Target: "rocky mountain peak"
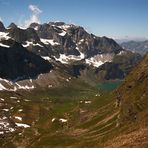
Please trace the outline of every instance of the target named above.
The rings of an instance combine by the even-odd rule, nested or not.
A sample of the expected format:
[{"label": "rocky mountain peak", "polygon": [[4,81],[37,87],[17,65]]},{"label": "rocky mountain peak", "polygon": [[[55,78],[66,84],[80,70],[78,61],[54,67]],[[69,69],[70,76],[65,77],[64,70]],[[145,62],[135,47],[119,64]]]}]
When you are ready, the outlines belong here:
[{"label": "rocky mountain peak", "polygon": [[2,22],[0,20],[0,32],[4,32],[6,30]]},{"label": "rocky mountain peak", "polygon": [[10,37],[14,39],[16,39],[14,40],[20,43],[22,43],[28,41],[40,41],[40,39],[37,34],[35,30],[31,28],[23,29],[17,27],[13,25],[13,27],[8,30],[9,34]]},{"label": "rocky mountain peak", "polygon": [[9,28],[17,28],[17,25],[16,24],[12,22],[8,27]]},{"label": "rocky mountain peak", "polygon": [[61,26],[67,24],[64,22],[60,22],[56,21],[58,22],[50,22],[47,24],[52,25]]}]

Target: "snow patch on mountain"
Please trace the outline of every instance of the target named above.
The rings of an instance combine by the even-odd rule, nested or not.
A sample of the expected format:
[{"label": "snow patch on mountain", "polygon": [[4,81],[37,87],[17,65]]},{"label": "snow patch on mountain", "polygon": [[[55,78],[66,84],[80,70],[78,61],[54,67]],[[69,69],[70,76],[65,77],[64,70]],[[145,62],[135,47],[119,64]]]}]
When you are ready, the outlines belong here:
[{"label": "snow patch on mountain", "polygon": [[11,47],[2,43],[0,43],[1,48],[2,47],[8,48]]},{"label": "snow patch on mountain", "polygon": [[10,96],[12,97],[9,98],[13,99],[17,99],[17,97]]},{"label": "snow patch on mountain", "polygon": [[1,110],[4,110],[2,111],[8,112],[10,110],[6,108]]},{"label": "snow patch on mountain", "polygon": [[58,58],[55,57],[55,60],[60,62],[64,64],[68,64],[68,59],[66,55],[64,54],[60,54],[60,57]]},{"label": "snow patch on mountain", "polygon": [[39,28],[37,25],[36,27],[33,28],[37,31]]},{"label": "snow patch on mountain", "polygon": [[33,86],[27,86],[29,85],[22,86],[17,83],[15,84],[18,86],[17,89],[27,90],[31,90],[35,88],[35,86],[31,85]]},{"label": "snow patch on mountain", "polygon": [[18,90],[30,90],[35,89],[35,86],[34,85],[28,86],[30,85],[21,85],[15,82],[13,82],[0,78],[0,91],[14,91],[14,92]]},{"label": "snow patch on mountain", "polygon": [[86,64],[91,65],[95,66],[93,67],[98,67],[102,65],[103,64],[105,64],[101,61],[97,61],[93,58],[88,59],[84,60],[86,61]]},{"label": "snow patch on mountain", "polygon": [[67,119],[60,118],[59,121],[63,122],[61,123],[66,123],[67,121]]},{"label": "snow patch on mountain", "polygon": [[5,32],[0,32],[0,41],[3,40],[7,40],[11,38],[7,35],[10,34]]},{"label": "snow patch on mountain", "polygon": [[83,43],[84,41],[84,39],[81,39],[78,43],[79,45]]},{"label": "snow patch on mountain", "polygon": [[18,127],[29,128],[31,126],[26,124],[21,123],[15,123]]},{"label": "snow patch on mountain", "polygon": [[66,31],[67,29],[71,27],[71,25],[65,24],[57,27]]},{"label": "snow patch on mountain", "polygon": [[15,119],[22,121],[22,117],[15,116]]},{"label": "snow patch on mountain", "polygon": [[19,28],[23,30],[26,30],[27,28],[28,27],[16,26]]},{"label": "snow patch on mountain", "polygon": [[42,45],[38,43],[34,43],[29,41],[26,41],[26,44],[23,44],[23,47],[27,47],[31,45],[33,46],[37,46],[44,47]]},{"label": "snow patch on mountain", "polygon": [[0,135],[4,134],[5,133],[14,132],[15,130],[15,128],[12,128],[8,120],[7,121],[7,117],[4,116],[0,118]]},{"label": "snow patch on mountain", "polygon": [[47,45],[50,44],[53,46],[60,45],[60,44],[52,39],[45,39],[41,38],[40,40],[42,40],[40,41]]},{"label": "snow patch on mountain", "polygon": [[53,57],[57,60],[55,61],[59,61],[63,64],[69,64],[70,61],[78,61],[84,59],[85,55],[84,54],[80,52],[80,56],[70,55],[60,54],[60,57],[59,58]]},{"label": "snow patch on mountain", "polygon": [[113,58],[113,54],[99,54],[95,56],[87,59],[85,59],[86,64],[91,65],[95,67],[98,67],[102,65],[107,62],[111,62]]},{"label": "snow patch on mountain", "polygon": [[43,59],[49,61],[52,59],[48,56],[42,56]]},{"label": "snow patch on mountain", "polygon": [[58,34],[61,36],[65,36],[66,34],[66,32],[64,30],[63,32]]},{"label": "snow patch on mountain", "polygon": [[4,101],[4,99],[2,98],[0,98],[0,101]]},{"label": "snow patch on mountain", "polygon": [[7,83],[9,85],[13,85],[13,82],[10,81],[2,78],[0,78],[0,81]]},{"label": "snow patch on mountain", "polygon": [[23,110],[24,109],[19,109],[18,112],[22,112]]},{"label": "snow patch on mountain", "polygon": [[5,90],[7,89],[0,83],[0,91]]},{"label": "snow patch on mountain", "polygon": [[57,118],[52,118],[52,122],[54,122],[56,119]]}]

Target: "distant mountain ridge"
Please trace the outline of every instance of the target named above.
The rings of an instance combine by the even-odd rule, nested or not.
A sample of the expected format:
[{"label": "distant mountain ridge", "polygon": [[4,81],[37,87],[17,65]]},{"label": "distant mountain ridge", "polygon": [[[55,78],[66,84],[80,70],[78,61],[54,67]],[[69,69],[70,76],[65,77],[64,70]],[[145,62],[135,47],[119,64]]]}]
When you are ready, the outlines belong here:
[{"label": "distant mountain ridge", "polygon": [[139,54],[143,54],[147,52],[148,50],[148,40],[144,40],[146,41],[130,41],[121,43],[121,46],[125,49],[132,50],[130,51],[141,53]]}]

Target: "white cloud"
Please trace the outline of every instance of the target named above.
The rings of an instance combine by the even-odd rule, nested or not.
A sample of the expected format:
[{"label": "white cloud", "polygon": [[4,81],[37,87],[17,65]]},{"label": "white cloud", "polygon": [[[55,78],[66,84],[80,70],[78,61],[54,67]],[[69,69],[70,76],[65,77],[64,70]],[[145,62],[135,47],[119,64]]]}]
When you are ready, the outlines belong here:
[{"label": "white cloud", "polygon": [[39,14],[43,12],[36,6],[34,5],[29,5],[29,9],[35,14]]},{"label": "white cloud", "polygon": [[25,20],[25,21],[22,26],[24,27],[28,27],[31,23],[40,23],[39,16],[42,12],[43,11],[39,9],[38,6],[34,5],[29,5],[29,10],[31,10],[31,14],[32,13],[29,19]]}]

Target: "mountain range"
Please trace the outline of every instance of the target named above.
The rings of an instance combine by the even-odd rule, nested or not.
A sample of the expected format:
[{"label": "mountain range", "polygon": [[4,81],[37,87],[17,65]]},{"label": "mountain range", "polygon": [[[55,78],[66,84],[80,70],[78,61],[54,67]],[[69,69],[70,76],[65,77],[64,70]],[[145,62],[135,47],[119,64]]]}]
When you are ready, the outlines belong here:
[{"label": "mountain range", "polygon": [[[66,76],[65,80],[71,77],[74,77],[82,79],[86,82],[94,84],[97,81],[101,81],[119,79],[123,79],[139,61],[141,58],[140,54],[134,53],[124,49],[119,45],[112,39],[105,37],[99,37],[88,33],[83,27],[71,24],[67,24],[63,22],[52,22],[41,24],[33,23],[27,28],[22,28],[13,23],[11,23],[6,29],[2,22],[0,22],[0,72],[1,82],[4,88],[10,89],[6,83],[6,81],[1,81],[6,79],[14,82],[22,80],[25,86],[32,86],[32,81],[28,81],[31,79],[38,85],[42,85],[40,79],[38,79],[40,74],[45,74],[46,79],[52,79],[49,84],[49,81],[45,82],[46,86],[53,85],[56,87],[64,79],[61,79],[62,75]],[[10,82],[9,85],[11,87]],[[38,86],[34,86],[35,88]],[[54,81],[53,79],[54,74]]]}]

